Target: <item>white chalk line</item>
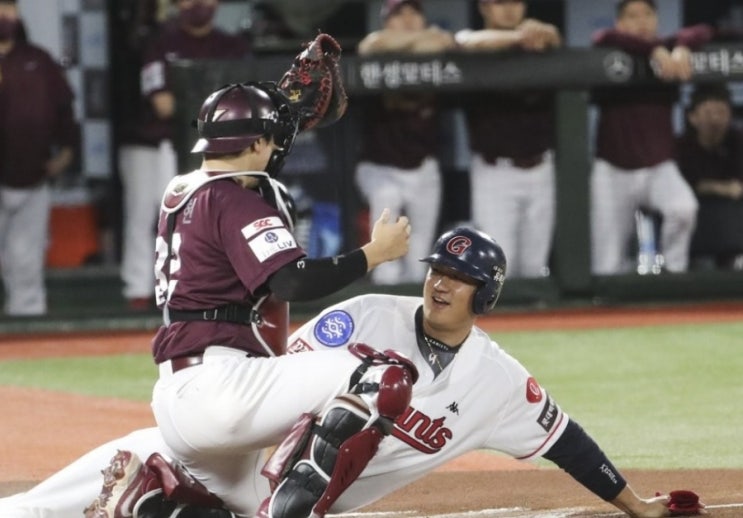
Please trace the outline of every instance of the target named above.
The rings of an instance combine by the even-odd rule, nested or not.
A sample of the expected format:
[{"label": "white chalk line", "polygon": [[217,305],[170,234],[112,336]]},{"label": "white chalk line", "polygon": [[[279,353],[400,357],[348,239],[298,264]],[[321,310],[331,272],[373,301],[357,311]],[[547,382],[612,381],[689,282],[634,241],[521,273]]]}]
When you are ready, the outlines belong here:
[{"label": "white chalk line", "polygon": [[733,503],[729,504],[724,504],[706,505],[707,510],[708,509],[717,509],[738,508],[743,508],[743,503]]},{"label": "white chalk line", "polygon": [[[534,510],[516,507],[512,508],[489,509],[456,513],[436,514],[421,514],[417,511],[373,512],[333,514],[327,517],[344,518],[385,518],[396,517],[419,518],[537,518],[569,518],[590,511],[590,508],[566,508],[551,510]],[[729,504],[720,504],[706,505],[707,510],[743,508],[743,503],[733,503]],[[594,514],[594,518],[602,518],[625,517],[625,513],[617,512]]]},{"label": "white chalk line", "polygon": [[387,518],[395,516],[404,516],[410,518],[502,518],[506,517],[511,518],[568,518],[576,513],[585,512],[586,508],[568,508],[545,511],[537,511],[524,508],[501,508],[499,509],[489,509],[454,513],[438,514],[420,514],[416,511],[404,511],[373,513],[348,513],[333,515],[328,515],[340,518]]}]

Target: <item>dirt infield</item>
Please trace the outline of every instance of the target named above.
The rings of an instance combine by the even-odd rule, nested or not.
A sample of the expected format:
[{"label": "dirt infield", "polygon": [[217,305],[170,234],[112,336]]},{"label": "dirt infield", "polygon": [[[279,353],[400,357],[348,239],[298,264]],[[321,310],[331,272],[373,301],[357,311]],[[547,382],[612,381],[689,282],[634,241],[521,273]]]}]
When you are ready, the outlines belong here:
[{"label": "dirt infield", "polygon": [[[573,516],[617,516],[612,506],[600,502],[568,476],[556,469],[540,469],[485,452],[475,452],[455,461],[433,474],[384,499],[365,511],[409,518],[476,511],[479,518],[490,516],[539,516],[555,518]],[[0,496],[23,490],[95,446],[137,428],[152,425],[153,421],[147,404],[104,398],[97,398],[14,387],[0,387],[0,411],[2,416],[0,450]],[[706,322],[743,321],[743,302],[667,308],[568,310],[522,314],[500,314],[481,320],[480,325],[492,332],[531,329],[565,329]],[[636,489],[644,495],[681,488],[690,488],[698,491],[710,507],[710,516],[721,517],[743,516],[743,470],[661,471],[628,471],[626,473]],[[103,355],[149,351],[150,332],[107,335],[69,335],[41,337],[3,337],[0,341],[0,361],[16,358]]]}]

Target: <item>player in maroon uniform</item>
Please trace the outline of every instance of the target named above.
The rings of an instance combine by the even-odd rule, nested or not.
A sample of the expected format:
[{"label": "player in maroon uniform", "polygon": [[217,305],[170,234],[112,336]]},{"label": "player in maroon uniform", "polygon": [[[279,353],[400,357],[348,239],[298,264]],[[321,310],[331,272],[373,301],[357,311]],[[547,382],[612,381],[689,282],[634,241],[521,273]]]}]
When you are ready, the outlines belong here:
[{"label": "player in maroon uniform", "polygon": [[10,315],[38,315],[46,312],[47,306],[44,273],[45,252],[48,239],[48,223],[51,198],[48,180],[59,175],[72,161],[79,134],[73,113],[73,94],[61,68],[46,51],[26,41],[15,0],[0,0],[0,260],[5,291],[5,312]]},{"label": "player in maroon uniform", "polygon": [[168,63],[183,59],[239,59],[247,57],[249,49],[245,39],[225,32],[214,26],[213,20],[219,0],[176,0],[177,17],[165,23],[144,51],[140,79],[141,104],[133,124],[123,129],[122,145],[119,151],[119,166],[124,198],[124,228],[122,250],[121,276],[124,283],[123,294],[133,309],[145,309],[150,306],[153,295],[152,248],[152,229],[156,217],[161,194],[169,182],[177,173],[176,154],[172,144],[175,101],[168,73]]},{"label": "player in maroon uniform", "polygon": [[[470,167],[472,218],[478,227],[498,240],[508,257],[510,277],[541,277],[549,274],[548,266],[555,219],[555,169],[552,151],[554,146],[553,91],[536,89],[514,92],[488,92],[469,97],[465,106],[470,147],[472,154]],[[456,37],[461,47],[471,52],[544,52],[560,46],[563,40],[556,26],[527,17],[527,2],[523,0],[478,0],[478,9],[485,26],[480,30],[465,29],[457,32]]]},{"label": "player in maroon uniform", "polygon": [[[148,496],[152,487],[189,504],[223,504],[241,515],[272,517],[321,516],[360,473],[395,420],[408,406],[417,374],[411,362],[393,351],[378,352],[364,345],[317,354],[282,356],[287,340],[288,302],[316,298],[335,292],[383,262],[394,260],[407,253],[410,227],[405,216],[392,223],[385,210],[372,231],[371,241],[350,253],[330,258],[309,259],[293,237],[290,208],[275,178],[300,126],[285,96],[271,83],[229,85],[213,93],[203,104],[196,124],[201,137],[193,149],[205,156],[200,169],[172,180],[163,197],[156,248],[157,299],[165,320],[153,341],[153,355],[161,373],[153,391],[152,408],[164,439],[189,474],[155,456],[143,463],[132,452],[118,452],[105,472],[102,493],[86,510],[86,518],[117,518],[139,513],[154,500]],[[282,443],[264,471],[276,489],[258,510],[251,502],[258,491],[251,469],[265,446]],[[185,476],[189,481],[175,489],[169,479]],[[340,329],[350,324],[341,318],[333,324]]]},{"label": "player in maroon uniform", "polygon": [[662,38],[658,35],[658,17],[654,0],[621,0],[617,5],[615,27],[596,32],[594,36],[594,46],[618,48],[634,55],[648,58],[657,77],[663,81],[658,84],[598,89],[594,96],[600,111],[596,140],[596,156],[591,177],[592,271],[597,274],[613,274],[627,271],[626,248],[634,229],[635,211],[641,207],[659,211],[663,217],[660,240],[666,267],[671,273],[687,270],[689,244],[695,224],[698,204],[692,191],[683,179],[673,158],[674,142],[672,110],[678,96],[678,82],[688,80],[691,75],[690,49],[703,45],[712,38],[712,29],[704,25],[683,28],[670,37]]},{"label": "player in maroon uniform", "polygon": [[[440,146],[440,101],[432,92],[405,92],[391,91],[367,99],[364,104],[362,138],[359,160],[356,172],[356,181],[369,206],[370,212],[374,215],[387,206],[396,214],[407,214],[414,226],[411,236],[410,254],[400,260],[386,264],[374,271],[372,278],[376,284],[394,284],[421,281],[425,275],[425,269],[418,259],[427,253],[435,237],[441,204],[442,180],[437,154]],[[407,53],[414,54],[442,52],[455,46],[453,34],[427,22],[421,1],[416,0],[385,0],[382,4],[381,14],[383,27],[369,34],[358,44],[359,55],[375,55],[385,53]]]}]

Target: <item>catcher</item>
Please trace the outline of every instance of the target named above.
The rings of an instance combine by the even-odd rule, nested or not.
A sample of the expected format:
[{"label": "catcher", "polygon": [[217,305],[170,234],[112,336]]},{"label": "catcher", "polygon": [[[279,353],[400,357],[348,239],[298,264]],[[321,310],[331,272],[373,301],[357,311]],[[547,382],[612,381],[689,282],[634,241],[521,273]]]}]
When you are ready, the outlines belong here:
[{"label": "catcher", "polygon": [[[298,57],[279,83],[230,84],[211,93],[202,105],[196,122],[199,138],[192,151],[204,154],[200,169],[173,179],[163,195],[156,242],[156,299],[165,320],[151,343],[160,376],[153,389],[152,407],[161,435],[179,463],[177,467],[158,455],[143,462],[131,452],[119,452],[104,473],[103,490],[84,512],[87,518],[116,518],[168,513],[159,507],[163,492],[172,501],[202,505],[224,505],[242,515],[273,517],[322,516],[376,453],[376,447],[408,405],[417,374],[412,362],[392,351],[379,352],[365,345],[316,355],[282,356],[287,342],[288,302],[322,297],[339,290],[383,262],[394,260],[407,253],[410,228],[406,217],[391,222],[385,210],[373,230],[370,242],[355,251],[332,258],[309,259],[293,237],[292,203],[275,179],[298,131],[330,124],[343,115],[347,99],[338,73],[339,45],[329,36],[321,33]],[[256,510],[252,467],[264,447],[283,442],[282,448],[274,458],[276,491]]]}]

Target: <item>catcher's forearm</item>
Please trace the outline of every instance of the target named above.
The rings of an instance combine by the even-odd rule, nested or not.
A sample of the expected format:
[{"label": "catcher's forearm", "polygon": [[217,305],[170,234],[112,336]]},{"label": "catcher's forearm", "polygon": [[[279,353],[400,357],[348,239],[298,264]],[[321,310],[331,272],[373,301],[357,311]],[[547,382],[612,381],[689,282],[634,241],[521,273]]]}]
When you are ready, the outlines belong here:
[{"label": "catcher's forearm", "polygon": [[271,291],[281,300],[288,302],[296,302],[312,300],[329,295],[345,287],[366,274],[367,270],[367,264],[365,255],[359,248],[349,253],[333,257],[317,258],[303,258],[294,263],[290,263],[277,271],[268,281]]}]

